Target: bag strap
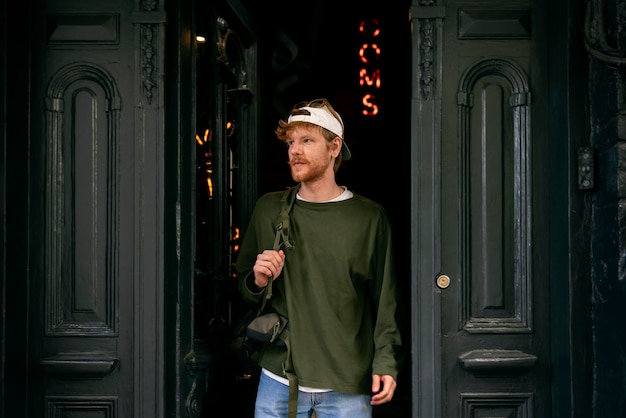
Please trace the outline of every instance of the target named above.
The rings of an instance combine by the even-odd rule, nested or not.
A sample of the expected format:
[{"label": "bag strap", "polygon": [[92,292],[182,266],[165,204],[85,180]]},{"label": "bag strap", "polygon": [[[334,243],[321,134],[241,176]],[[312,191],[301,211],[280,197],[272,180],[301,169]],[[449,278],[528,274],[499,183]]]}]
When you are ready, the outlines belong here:
[{"label": "bag strap", "polygon": [[288,340],[289,332],[286,328],[280,333],[279,338],[283,341],[287,348],[287,356],[285,361],[283,364],[283,371],[287,377],[289,382],[288,412],[288,418],[297,418],[297,403],[299,386],[298,379],[294,371],[291,356],[291,348],[289,338]]},{"label": "bag strap", "polygon": [[[284,244],[285,250],[293,249],[296,244],[289,240],[290,212],[294,204],[300,183],[284,191],[281,197],[281,209],[276,226],[276,234],[273,249],[278,251]],[[287,327],[279,334],[279,338],[283,341],[287,348],[287,355],[285,363],[283,365],[283,370],[289,381],[288,418],[296,418],[297,414],[298,380],[293,369],[291,357],[291,348],[289,338],[288,340],[289,333]],[[264,289],[265,292],[259,312],[259,314],[262,312],[267,302],[272,297],[272,284],[275,278],[272,277]]]},{"label": "bag strap", "polygon": [[[280,211],[276,226],[276,233],[273,248],[275,250],[279,250],[283,244],[286,250],[294,248],[294,243],[291,242],[288,237],[289,233],[289,226],[290,212],[294,204],[300,185],[299,182],[297,185],[287,189],[282,193],[281,200],[281,211]],[[272,284],[275,278],[272,277],[265,288],[259,313],[263,311],[267,302],[272,296]]]},{"label": "bag strap", "polygon": [[276,227],[277,232],[274,244],[274,249],[277,250],[284,244],[286,250],[292,249],[294,245],[289,239],[290,212],[295,201],[297,193],[300,187],[300,183],[284,191],[281,197],[281,212],[280,212]]}]

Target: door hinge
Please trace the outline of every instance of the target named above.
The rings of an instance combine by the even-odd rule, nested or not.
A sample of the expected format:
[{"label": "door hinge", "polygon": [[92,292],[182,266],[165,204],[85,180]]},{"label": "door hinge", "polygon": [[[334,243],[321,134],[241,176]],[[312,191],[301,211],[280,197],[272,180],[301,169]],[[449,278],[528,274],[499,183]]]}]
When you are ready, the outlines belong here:
[{"label": "door hinge", "polygon": [[594,188],[595,184],[595,175],[594,152],[593,147],[580,147],[578,150],[578,188],[581,190],[589,190]]}]

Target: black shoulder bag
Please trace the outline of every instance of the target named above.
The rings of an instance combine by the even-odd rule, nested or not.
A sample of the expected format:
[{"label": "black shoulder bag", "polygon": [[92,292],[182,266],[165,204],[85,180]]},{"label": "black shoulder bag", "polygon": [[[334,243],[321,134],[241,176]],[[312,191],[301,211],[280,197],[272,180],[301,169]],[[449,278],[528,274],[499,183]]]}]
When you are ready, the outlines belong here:
[{"label": "black shoulder bag", "polygon": [[[268,302],[272,296],[272,285],[275,278],[271,278],[263,291],[263,296],[261,304],[257,311],[253,311],[244,316],[235,331],[235,335],[240,341],[242,351],[247,360],[257,361],[260,349],[266,342],[287,345],[287,358],[284,369],[290,383],[289,406],[289,417],[295,417],[297,402],[298,385],[296,377],[292,370],[290,347],[288,340],[288,319],[281,316],[274,312],[263,313]],[[285,251],[293,248],[294,244],[289,239],[289,218],[300,184],[286,190],[281,197],[281,209],[276,226],[276,232],[273,249],[277,250],[284,246]]]},{"label": "black shoulder bag", "polygon": [[[280,344],[284,342],[279,337],[287,325],[288,319],[280,316],[274,312],[264,313],[263,312],[267,303],[272,296],[272,287],[274,278],[270,278],[267,285],[263,290],[263,296],[261,304],[256,316],[247,324],[246,331],[246,338],[263,343],[270,342]],[[286,251],[294,245],[288,239],[289,227],[289,215],[294,203],[297,192],[299,188],[299,184],[284,191],[281,197],[281,209],[276,226],[276,232],[273,249],[278,250],[284,245]]]}]

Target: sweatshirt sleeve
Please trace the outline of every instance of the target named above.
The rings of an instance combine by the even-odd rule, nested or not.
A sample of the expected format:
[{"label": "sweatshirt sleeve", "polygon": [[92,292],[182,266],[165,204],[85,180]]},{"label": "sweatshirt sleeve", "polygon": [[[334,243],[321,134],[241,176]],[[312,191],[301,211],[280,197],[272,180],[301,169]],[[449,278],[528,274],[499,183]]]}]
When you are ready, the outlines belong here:
[{"label": "sweatshirt sleeve", "polygon": [[376,308],[374,336],[375,351],[373,363],[373,374],[390,375],[396,379],[402,367],[404,356],[402,345],[402,336],[405,314],[396,279],[395,263],[391,229],[387,220],[383,217],[384,222],[379,226],[377,243],[379,244],[377,262],[375,269],[377,278],[371,282],[371,290]]},{"label": "sweatshirt sleeve", "polygon": [[272,249],[275,233],[275,228],[274,224],[280,207],[280,193],[272,192],[263,196],[258,200],[250,220],[248,228],[244,236],[236,262],[236,269],[238,277],[238,288],[245,301],[250,302],[260,302],[263,292],[255,287],[254,283],[254,275],[252,270],[256,261],[257,255],[267,249]]}]

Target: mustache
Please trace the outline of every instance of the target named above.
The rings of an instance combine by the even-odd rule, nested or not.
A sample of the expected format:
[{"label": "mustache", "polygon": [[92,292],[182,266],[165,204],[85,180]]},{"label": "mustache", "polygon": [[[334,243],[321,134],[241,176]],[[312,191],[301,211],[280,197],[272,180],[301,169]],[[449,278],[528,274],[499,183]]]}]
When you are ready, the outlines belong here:
[{"label": "mustache", "polygon": [[296,163],[304,163],[308,162],[304,159],[303,159],[297,158],[299,159],[288,160],[287,162],[289,166],[293,166]]}]

